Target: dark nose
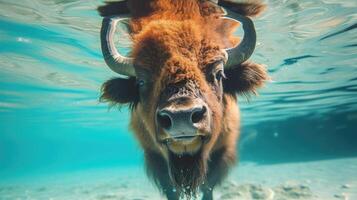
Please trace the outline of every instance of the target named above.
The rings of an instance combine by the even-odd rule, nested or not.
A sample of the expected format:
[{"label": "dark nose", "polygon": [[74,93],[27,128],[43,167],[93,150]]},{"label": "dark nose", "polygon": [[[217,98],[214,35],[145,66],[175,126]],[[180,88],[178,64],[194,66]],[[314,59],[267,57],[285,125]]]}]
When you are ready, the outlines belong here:
[{"label": "dark nose", "polygon": [[167,107],[162,109],[157,112],[157,120],[159,125],[167,132],[173,137],[179,137],[192,136],[196,135],[197,130],[204,122],[207,117],[206,112],[207,114],[207,107],[203,105],[195,106],[188,108],[179,108]]}]

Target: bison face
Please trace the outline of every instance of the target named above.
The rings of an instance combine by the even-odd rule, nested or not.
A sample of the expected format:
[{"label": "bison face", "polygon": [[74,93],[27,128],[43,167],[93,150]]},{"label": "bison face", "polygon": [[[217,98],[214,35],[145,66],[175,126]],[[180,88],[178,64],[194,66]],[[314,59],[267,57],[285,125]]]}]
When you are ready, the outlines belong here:
[{"label": "bison face", "polygon": [[193,154],[199,151],[205,143],[215,142],[220,129],[220,121],[223,110],[223,88],[222,81],[224,77],[224,65],[227,60],[226,54],[219,44],[212,39],[205,39],[206,34],[198,29],[195,25],[189,22],[172,24],[169,25],[162,23],[152,24],[148,29],[143,31],[135,37],[135,43],[133,54],[135,59],[134,63],[140,99],[140,112],[139,116],[142,116],[148,130],[156,142],[171,152],[177,154]]},{"label": "bison face", "polygon": [[149,135],[151,142],[145,141],[145,145],[150,145],[159,150],[167,156],[169,153],[180,154],[194,154],[206,147],[207,157],[221,131],[221,124],[224,119],[223,111],[225,106],[224,96],[239,93],[254,92],[256,88],[263,84],[267,77],[264,68],[260,65],[248,62],[241,63],[237,66],[224,69],[227,62],[227,47],[234,46],[237,40],[230,35],[231,29],[237,27],[234,23],[221,20],[214,27],[191,20],[187,20],[183,22],[161,21],[152,22],[139,32],[133,36],[134,45],[132,53],[133,59],[133,65],[135,76],[128,79],[117,78],[104,83],[102,98],[116,104],[131,103],[133,107],[132,126],[136,132]]}]

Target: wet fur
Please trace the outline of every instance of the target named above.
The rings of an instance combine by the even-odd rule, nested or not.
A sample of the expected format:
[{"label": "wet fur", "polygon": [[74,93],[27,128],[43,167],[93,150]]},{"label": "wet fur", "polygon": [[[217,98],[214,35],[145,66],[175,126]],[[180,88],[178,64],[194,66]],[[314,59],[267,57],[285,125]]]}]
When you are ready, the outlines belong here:
[{"label": "wet fur", "polygon": [[[109,3],[98,8],[101,15],[105,16],[130,13],[133,19],[130,25],[134,44],[132,54],[134,58],[137,77],[111,79],[103,84],[101,100],[109,102],[113,105],[132,104],[131,121],[131,127],[144,150],[147,169],[147,173],[166,196],[171,200],[179,199],[183,194],[187,197],[197,194],[197,189],[201,188],[205,200],[212,199],[212,189],[222,181],[227,174],[230,167],[234,165],[236,158],[236,143],[239,137],[239,113],[236,96],[240,94],[255,94],[268,78],[265,68],[261,65],[248,61],[234,68],[225,70],[226,79],[221,82],[223,90],[218,90],[210,77],[210,65],[216,59],[223,56],[220,50],[236,44],[239,40],[231,34],[238,25],[227,21],[219,19],[220,11],[217,7],[208,1],[200,0],[132,0],[119,3]],[[155,126],[155,110],[160,101],[168,99],[161,94],[169,93],[169,88],[173,85],[180,86],[183,91],[193,91],[192,93],[205,100],[212,112],[211,137],[209,141],[204,144],[198,153],[179,156],[168,151],[165,145],[157,141],[157,134],[161,133]],[[234,11],[247,16],[256,16],[264,7],[262,3],[240,4],[220,0],[219,4],[225,5]],[[138,87],[136,79],[145,80],[145,86]]]}]

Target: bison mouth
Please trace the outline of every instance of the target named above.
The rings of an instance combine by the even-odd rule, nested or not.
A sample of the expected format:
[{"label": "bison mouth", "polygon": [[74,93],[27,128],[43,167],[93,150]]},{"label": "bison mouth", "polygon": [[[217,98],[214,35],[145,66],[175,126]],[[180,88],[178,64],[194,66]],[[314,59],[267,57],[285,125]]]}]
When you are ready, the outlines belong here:
[{"label": "bison mouth", "polygon": [[167,147],[170,152],[175,154],[178,155],[192,155],[200,151],[201,150],[204,143],[210,139],[207,135],[200,134],[196,134],[198,135],[180,135],[175,137],[171,137],[163,140],[162,143],[164,143]]},{"label": "bison mouth", "polygon": [[172,140],[185,142],[186,141],[192,141],[195,137],[199,137],[196,135],[178,135],[180,136],[173,137]]}]

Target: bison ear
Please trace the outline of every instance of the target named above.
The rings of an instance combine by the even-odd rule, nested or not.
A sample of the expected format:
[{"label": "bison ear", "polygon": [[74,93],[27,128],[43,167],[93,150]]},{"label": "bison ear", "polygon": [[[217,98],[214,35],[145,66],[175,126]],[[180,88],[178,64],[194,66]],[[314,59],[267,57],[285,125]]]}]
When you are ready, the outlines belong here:
[{"label": "bison ear", "polygon": [[251,1],[247,2],[235,2],[231,0],[219,0],[219,5],[228,9],[234,12],[244,16],[248,16],[253,17],[258,15],[265,10],[266,6],[262,1],[258,0]]},{"label": "bison ear", "polygon": [[139,98],[138,89],[136,84],[136,80],[133,76],[128,79],[120,78],[115,78],[107,81],[102,85],[100,101],[103,102],[108,102],[113,105],[128,104],[134,105],[138,102]]},{"label": "bison ear", "polygon": [[232,68],[226,69],[225,73],[226,77],[223,82],[224,92],[234,95],[237,94],[243,94],[248,95],[252,93],[257,95],[257,89],[263,86],[266,81],[271,80],[267,73],[266,68],[262,65],[248,61],[242,63],[238,66],[233,66]]}]

